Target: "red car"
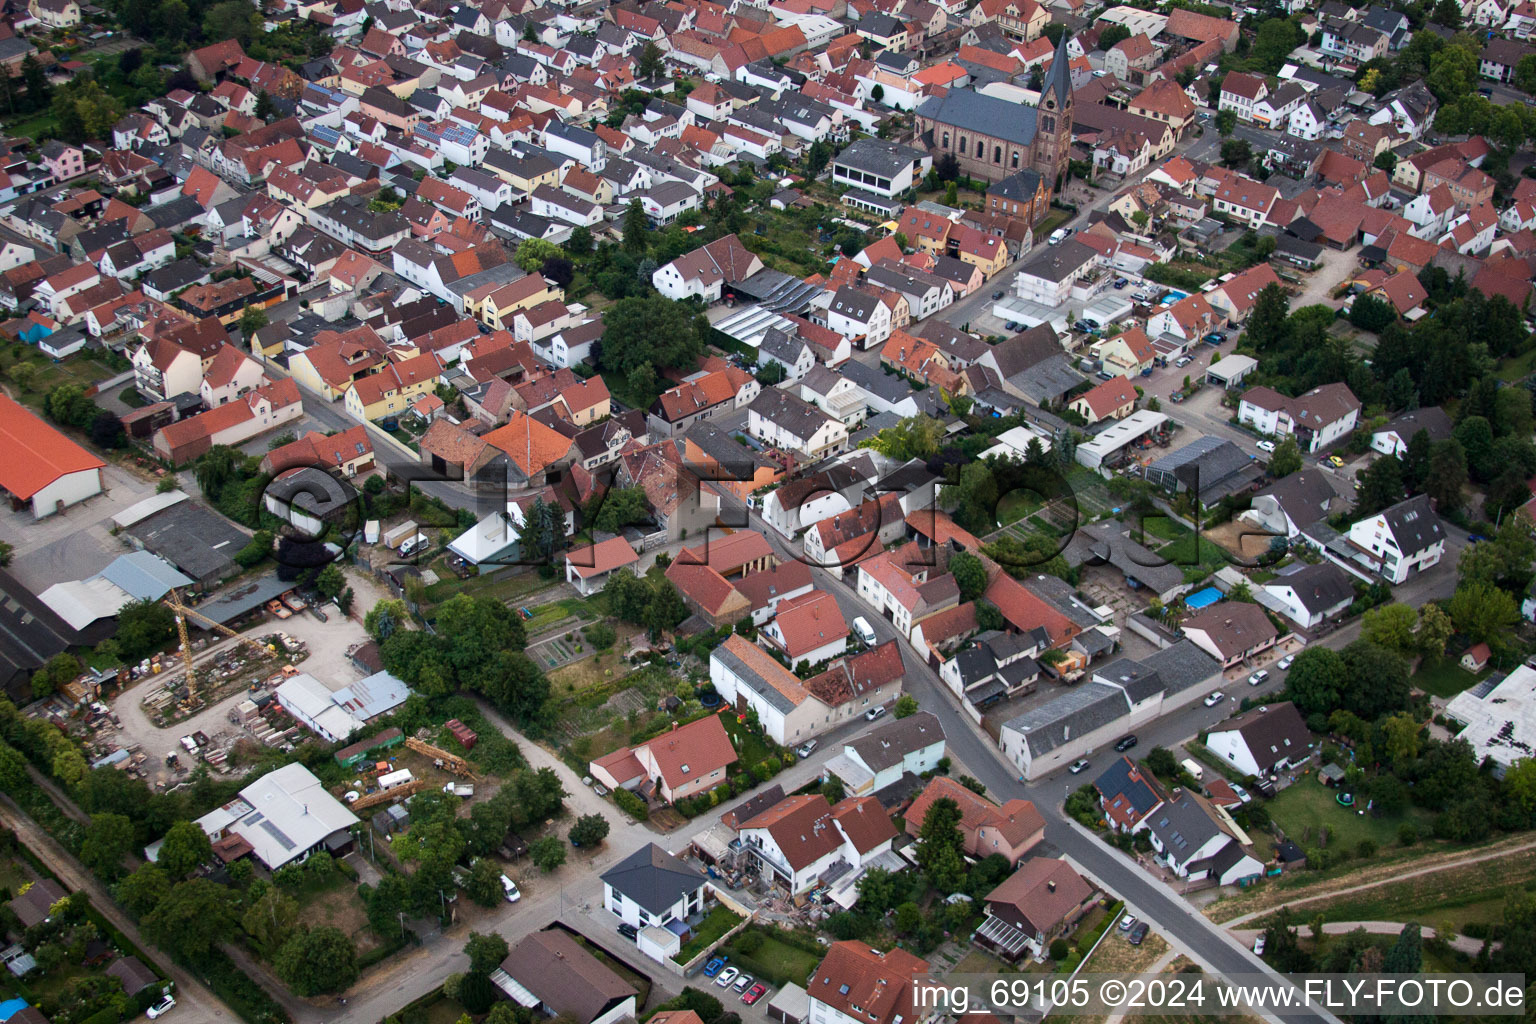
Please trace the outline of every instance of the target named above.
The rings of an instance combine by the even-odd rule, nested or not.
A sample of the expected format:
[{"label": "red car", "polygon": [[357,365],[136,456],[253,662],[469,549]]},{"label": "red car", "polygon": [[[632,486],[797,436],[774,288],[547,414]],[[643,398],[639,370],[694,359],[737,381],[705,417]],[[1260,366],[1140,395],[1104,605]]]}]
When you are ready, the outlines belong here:
[{"label": "red car", "polygon": [[742,997],[741,1001],[748,1005],[754,1004],[767,992],[767,987],[761,983],[757,983],[752,986]]}]

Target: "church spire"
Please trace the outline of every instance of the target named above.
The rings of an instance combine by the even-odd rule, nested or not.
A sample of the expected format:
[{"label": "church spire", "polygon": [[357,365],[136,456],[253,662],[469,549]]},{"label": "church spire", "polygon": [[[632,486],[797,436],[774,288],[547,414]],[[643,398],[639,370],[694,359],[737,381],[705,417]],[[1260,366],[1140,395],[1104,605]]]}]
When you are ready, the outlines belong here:
[{"label": "church spire", "polygon": [[1063,31],[1049,70],[1042,87],[1042,102],[1046,96],[1054,95],[1056,109],[1062,110],[1067,107],[1071,91],[1070,59],[1067,50],[1069,32]]}]

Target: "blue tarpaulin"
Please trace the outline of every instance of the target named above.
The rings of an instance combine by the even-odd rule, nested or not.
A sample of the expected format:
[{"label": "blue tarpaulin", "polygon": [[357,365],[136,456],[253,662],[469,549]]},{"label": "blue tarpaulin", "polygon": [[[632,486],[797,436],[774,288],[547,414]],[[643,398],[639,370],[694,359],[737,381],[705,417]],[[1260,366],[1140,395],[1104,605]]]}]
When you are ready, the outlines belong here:
[{"label": "blue tarpaulin", "polygon": [[1216,587],[1208,587],[1197,592],[1187,595],[1184,600],[1185,604],[1189,609],[1196,610],[1204,608],[1219,602],[1223,595]]}]

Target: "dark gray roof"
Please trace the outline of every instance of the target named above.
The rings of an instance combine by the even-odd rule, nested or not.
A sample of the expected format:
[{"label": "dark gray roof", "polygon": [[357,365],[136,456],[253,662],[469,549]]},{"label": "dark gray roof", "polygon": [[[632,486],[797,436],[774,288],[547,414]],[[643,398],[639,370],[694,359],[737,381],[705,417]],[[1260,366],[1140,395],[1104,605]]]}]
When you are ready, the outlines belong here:
[{"label": "dark gray roof", "polygon": [[902,719],[895,719],[851,741],[846,745],[852,748],[867,767],[876,772],[892,767],[900,763],[905,755],[945,739],[945,735],[937,718],[931,712],[921,711]]},{"label": "dark gray roof", "polygon": [[1325,612],[1343,602],[1354,600],[1354,590],[1352,579],[1346,572],[1331,561],[1322,561],[1271,581],[1265,586],[1290,588],[1304,607],[1314,614]]},{"label": "dark gray roof", "polygon": [[1050,94],[1054,94],[1057,109],[1064,110],[1070,101],[1072,89],[1070,70],[1070,59],[1067,50],[1070,33],[1064,31],[1059,39],[1050,69],[1042,85],[1042,101]]},{"label": "dark gray roof", "polygon": [[1258,496],[1271,496],[1290,519],[1299,527],[1304,527],[1323,518],[1336,493],[1332,486],[1319,470],[1304,470],[1291,474],[1276,481],[1257,493]]},{"label": "dark gray roof", "polygon": [[[1037,108],[980,94],[967,89],[952,89],[944,97],[931,97],[916,110],[919,116],[957,129],[974,132],[1022,145],[1029,145],[1037,134]],[[1066,60],[1056,62],[1065,67]]]},{"label": "dark gray roof", "polygon": [[1138,816],[1146,814],[1164,799],[1163,794],[1149,780],[1149,773],[1138,769],[1129,757],[1122,756],[1095,779],[1094,786],[1107,801],[1122,795]]},{"label": "dark gray roof", "polygon": [[1444,540],[1445,532],[1439,518],[1433,509],[1428,498],[1421,494],[1386,509],[1382,514],[1402,556],[1409,558]]},{"label": "dark gray roof", "polygon": [[1232,442],[1212,436],[1204,436],[1146,466],[1145,477],[1152,482],[1170,488],[1176,484],[1187,489],[1198,489],[1200,501],[1205,502],[1232,492],[1262,474],[1262,468]]},{"label": "dark gray roof", "polygon": [[1106,563],[1162,594],[1172,591],[1184,583],[1183,570],[1126,536],[1124,527],[1116,520],[1087,525],[1079,529],[1063,552],[1069,564]]},{"label": "dark gray roof", "polygon": [[1015,172],[992,185],[987,190],[987,194],[1007,199],[1032,199],[1038,191],[1041,175],[1035,171],[1026,169]]},{"label": "dark gray roof", "polygon": [[879,300],[874,294],[846,284],[835,293],[830,309],[857,321],[867,321]]},{"label": "dark gray roof", "polygon": [[829,420],[828,416],[816,407],[778,388],[765,389],[749,406],[749,410],[766,419],[800,440],[808,440]]},{"label": "dark gray roof", "polygon": [[1113,722],[1129,713],[1126,695],[1121,689],[1095,682],[1091,682],[1068,690],[1008,722],[1004,728],[1022,735],[1032,757],[1039,757],[1076,738]]},{"label": "dark gray roof", "polygon": [[1298,709],[1290,702],[1280,702],[1252,709],[1213,728],[1212,732],[1238,732],[1260,768],[1266,771],[1283,758],[1294,762],[1306,757],[1311,750],[1312,736]]},{"label": "dark gray roof", "polygon": [[1120,658],[1093,671],[1095,680],[1122,688],[1133,704],[1138,704],[1164,691],[1163,682],[1156,671],[1142,663],[1130,658]]},{"label": "dark gray roof", "polygon": [[1426,431],[1430,440],[1435,441],[1447,439],[1452,435],[1452,425],[1449,417],[1440,406],[1432,406],[1405,412],[1375,432],[1394,432],[1406,443],[1421,429]]},{"label": "dark gray roof", "polygon": [[1019,580],[1027,590],[1048,603],[1082,629],[1086,631],[1099,624],[1099,618],[1092,614],[1084,603],[1075,597],[1075,589],[1068,583],[1057,576],[1040,573]]},{"label": "dark gray roof", "polygon": [[808,347],[803,339],[776,328],[770,328],[765,334],[759,346],[759,362],[771,359],[779,362],[787,368],[792,367]]},{"label": "dark gray roof", "polygon": [[1162,844],[1166,852],[1175,863],[1183,864],[1198,850],[1221,832],[1215,821],[1201,805],[1186,792],[1164,804],[1148,821],[1149,827]]},{"label": "dark gray roof", "polygon": [[1075,239],[1068,239],[1055,246],[1046,247],[1022,267],[1020,272],[1046,281],[1059,282],[1075,274],[1086,264],[1098,258],[1098,251]]},{"label": "dark gray roof", "polygon": [[862,15],[854,27],[879,37],[888,38],[900,33],[903,29],[903,23],[895,17],[878,12],[870,12]]},{"label": "dark gray roof", "polygon": [[601,880],[653,915],[660,915],[677,903],[684,895],[694,892],[705,884],[706,877],[653,842],[624,859],[601,875]]},{"label": "dark gray roof", "polygon": [[1168,648],[1162,649],[1142,659],[1141,664],[1157,672],[1163,683],[1165,695],[1172,695],[1204,682],[1220,671],[1220,667],[1216,660],[1189,640],[1182,640]]}]

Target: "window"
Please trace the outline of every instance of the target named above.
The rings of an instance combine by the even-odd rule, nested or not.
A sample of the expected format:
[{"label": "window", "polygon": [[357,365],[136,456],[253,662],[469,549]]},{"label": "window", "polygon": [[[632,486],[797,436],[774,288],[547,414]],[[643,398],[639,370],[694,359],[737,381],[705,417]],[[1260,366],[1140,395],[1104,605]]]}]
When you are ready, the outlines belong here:
[{"label": "window", "polygon": [[994,164],[1002,164],[1002,150],[1000,146],[994,146],[994,154],[993,158]]}]

